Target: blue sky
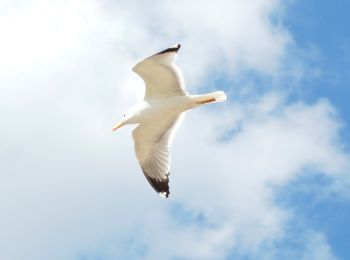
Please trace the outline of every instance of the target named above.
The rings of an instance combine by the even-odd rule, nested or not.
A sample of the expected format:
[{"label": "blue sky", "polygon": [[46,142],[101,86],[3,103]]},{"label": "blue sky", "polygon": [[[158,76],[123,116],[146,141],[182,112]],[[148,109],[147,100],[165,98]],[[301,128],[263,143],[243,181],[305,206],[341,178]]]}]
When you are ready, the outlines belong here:
[{"label": "blue sky", "polygon": [[[307,81],[307,88],[304,93],[305,98],[314,99],[322,96],[326,97],[337,106],[340,115],[348,125],[350,121],[348,101],[350,94],[350,90],[349,85],[350,77],[347,71],[350,61],[349,51],[350,35],[350,30],[348,25],[349,19],[346,11],[350,7],[350,3],[345,1],[335,1],[331,2],[323,1],[295,1],[288,9],[289,14],[285,22],[286,25],[292,33],[298,45],[306,51],[311,48],[316,48],[318,55],[314,59],[310,61],[311,64],[320,68],[322,72],[320,78]],[[349,134],[345,137],[349,140]]]},{"label": "blue sky", "polygon": [[[347,221],[350,211],[350,142],[349,90],[350,40],[348,11],[350,4],[343,1],[330,1],[220,0],[205,5],[200,1],[155,1],[151,4],[140,1],[79,0],[67,1],[5,1],[0,2],[0,115],[2,119],[0,133],[0,259],[22,260],[61,259],[99,260],[134,259],[350,259],[348,243],[350,232]],[[188,113],[175,139],[172,150],[171,196],[164,201],[149,187],[135,159],[131,135],[132,127],[126,127],[112,134],[110,129],[125,111],[143,96],[143,82],[130,69],[135,62],[178,42],[182,44],[177,62],[183,71],[189,93],[200,93],[222,89],[229,93],[227,102],[201,108]]]},{"label": "blue sky", "polygon": [[[346,10],[350,9],[350,3],[345,1],[335,1],[331,2],[323,1],[295,1],[288,10],[289,14],[285,22],[286,25],[294,36],[296,42],[301,48],[308,49],[312,47],[317,49],[318,55],[310,62],[321,69],[321,75],[318,79],[307,80],[307,88],[303,93],[303,99],[311,101],[324,96],[331,101],[338,110],[339,117],[343,119],[344,126],[342,136],[345,149],[349,151],[350,145],[350,138],[349,131],[350,121],[349,104],[350,90],[349,86],[350,80],[348,69],[350,65],[349,47],[350,43],[350,29],[347,25],[350,21]],[[296,208],[300,218],[309,225],[326,233],[329,242],[335,255],[341,259],[348,259],[350,256],[348,248],[348,239],[350,235],[350,230],[347,224],[350,211],[350,203],[348,197],[340,197],[333,194],[325,199],[319,200],[317,190],[328,184],[331,180],[316,176],[309,179],[302,179],[290,184],[287,190],[282,192],[288,205]],[[316,185],[317,189],[298,189],[306,183]]]}]

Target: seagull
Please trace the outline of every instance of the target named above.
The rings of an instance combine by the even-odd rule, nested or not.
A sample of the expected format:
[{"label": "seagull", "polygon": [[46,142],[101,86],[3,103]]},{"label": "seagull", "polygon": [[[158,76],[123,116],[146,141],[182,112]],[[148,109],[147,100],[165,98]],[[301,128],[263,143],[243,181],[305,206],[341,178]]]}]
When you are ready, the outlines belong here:
[{"label": "seagull", "polygon": [[113,131],[127,124],[139,124],[132,132],[135,153],[145,177],[153,188],[164,198],[168,198],[169,194],[170,154],[170,147],[176,132],[184,117],[185,111],[205,104],[219,102],[226,100],[226,95],[222,90],[201,95],[189,95],[185,88],[184,78],[181,71],[175,63],[181,44],[176,44],[145,59],[140,61],[133,67],[133,71],[139,75],[145,83],[146,87],[144,99],[123,114],[122,119],[114,126]]}]

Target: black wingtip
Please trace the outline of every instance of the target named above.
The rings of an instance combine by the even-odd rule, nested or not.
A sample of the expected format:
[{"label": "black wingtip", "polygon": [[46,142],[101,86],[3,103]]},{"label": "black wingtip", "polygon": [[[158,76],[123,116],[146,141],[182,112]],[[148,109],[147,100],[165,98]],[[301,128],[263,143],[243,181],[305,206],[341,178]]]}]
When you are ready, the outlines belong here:
[{"label": "black wingtip", "polygon": [[176,44],[178,45],[175,45],[162,51],[155,54],[156,55],[167,53],[173,52],[177,53],[181,46],[181,44]]},{"label": "black wingtip", "polygon": [[166,179],[163,180],[159,180],[148,177],[147,178],[152,187],[157,191],[160,196],[164,198],[168,198],[170,193],[169,188],[169,179],[167,175]]},{"label": "black wingtip", "polygon": [[159,192],[159,195],[164,198],[168,198],[170,193],[168,192]]},{"label": "black wingtip", "polygon": [[157,191],[160,196],[164,198],[168,198],[170,193],[169,188],[169,177],[170,172],[167,174],[165,179],[161,180],[159,180],[149,177],[149,175],[142,169],[145,176],[148,181],[151,185],[155,191]]}]

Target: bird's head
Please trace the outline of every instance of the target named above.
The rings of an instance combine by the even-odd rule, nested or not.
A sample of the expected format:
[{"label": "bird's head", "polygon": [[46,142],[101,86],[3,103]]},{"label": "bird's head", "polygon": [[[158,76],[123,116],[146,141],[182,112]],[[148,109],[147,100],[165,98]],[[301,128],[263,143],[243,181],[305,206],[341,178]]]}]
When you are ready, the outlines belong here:
[{"label": "bird's head", "polygon": [[122,116],[121,120],[114,126],[112,130],[114,131],[123,126],[130,123],[130,120],[133,116],[133,114],[128,112],[125,112]]},{"label": "bird's head", "polygon": [[141,113],[144,109],[146,105],[145,102],[140,102],[128,110],[122,115],[122,119],[113,127],[113,131],[114,131],[123,126],[129,124],[136,124],[140,123],[140,117]]}]

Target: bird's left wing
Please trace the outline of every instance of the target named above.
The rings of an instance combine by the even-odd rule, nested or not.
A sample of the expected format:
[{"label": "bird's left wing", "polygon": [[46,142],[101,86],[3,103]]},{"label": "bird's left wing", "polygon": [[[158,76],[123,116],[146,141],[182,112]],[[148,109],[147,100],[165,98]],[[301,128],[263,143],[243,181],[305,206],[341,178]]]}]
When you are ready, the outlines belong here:
[{"label": "bird's left wing", "polygon": [[134,129],[133,133],[135,153],[145,176],[153,188],[163,197],[168,197],[169,193],[169,184],[170,164],[170,145],[178,127],[182,121],[184,113],[177,116],[159,121],[150,122],[146,123],[142,123]]},{"label": "bird's left wing", "polygon": [[187,95],[185,87],[184,79],[182,73],[178,67],[175,63],[178,53],[179,48],[180,50],[180,43],[171,47],[149,57],[139,62],[133,67],[133,71],[137,73],[144,81],[146,85],[145,100],[157,98],[167,97],[177,95]]}]

